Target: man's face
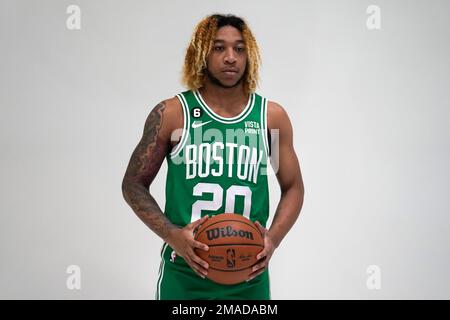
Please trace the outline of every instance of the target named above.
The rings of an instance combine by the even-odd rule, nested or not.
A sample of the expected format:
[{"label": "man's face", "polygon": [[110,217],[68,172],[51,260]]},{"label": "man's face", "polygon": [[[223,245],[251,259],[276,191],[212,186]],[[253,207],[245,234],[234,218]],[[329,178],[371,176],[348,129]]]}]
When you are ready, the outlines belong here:
[{"label": "man's face", "polygon": [[243,77],[246,68],[247,58],[247,54],[244,41],[239,30],[231,26],[224,26],[218,30],[214,41],[212,49],[207,59],[207,65],[208,77],[213,83],[222,87],[229,88],[234,87],[240,83]]}]

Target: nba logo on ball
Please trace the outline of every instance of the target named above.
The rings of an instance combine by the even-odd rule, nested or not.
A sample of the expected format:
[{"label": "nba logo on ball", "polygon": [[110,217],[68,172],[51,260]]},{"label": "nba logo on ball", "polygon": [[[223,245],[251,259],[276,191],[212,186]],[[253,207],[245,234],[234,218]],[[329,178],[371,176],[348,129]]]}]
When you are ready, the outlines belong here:
[{"label": "nba logo on ball", "polygon": [[227,252],[227,267],[232,268],[236,267],[235,266],[235,250],[233,249],[228,249]]},{"label": "nba logo on ball", "polygon": [[209,251],[205,251],[196,249],[196,254],[202,259],[206,261],[209,265],[207,278],[215,282],[228,285],[237,284],[246,281],[252,272],[252,268],[257,262],[256,256],[263,250],[264,246],[263,236],[260,231],[252,221],[241,215],[232,213],[224,213],[213,216],[200,226],[195,235],[195,240],[204,243],[209,246]]}]

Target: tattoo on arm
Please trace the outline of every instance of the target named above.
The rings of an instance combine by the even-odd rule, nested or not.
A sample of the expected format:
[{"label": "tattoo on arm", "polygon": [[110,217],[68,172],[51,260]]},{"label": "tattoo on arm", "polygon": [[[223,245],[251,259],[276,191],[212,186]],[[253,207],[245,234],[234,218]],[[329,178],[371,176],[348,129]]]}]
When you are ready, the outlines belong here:
[{"label": "tattoo on arm", "polygon": [[156,175],[169,149],[169,143],[160,137],[160,131],[164,118],[165,105],[163,101],[157,105],[151,112],[146,121],[143,135],[132,155],[122,183],[122,190],[124,198],[139,218],[152,230],[163,239],[168,235],[170,229],[175,227],[166,217],[149,191],[149,187]]}]

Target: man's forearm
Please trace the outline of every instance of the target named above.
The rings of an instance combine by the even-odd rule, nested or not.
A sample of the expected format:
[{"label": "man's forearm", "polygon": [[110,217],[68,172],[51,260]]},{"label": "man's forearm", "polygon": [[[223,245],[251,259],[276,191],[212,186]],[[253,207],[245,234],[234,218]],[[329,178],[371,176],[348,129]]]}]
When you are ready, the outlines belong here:
[{"label": "man's forearm", "polygon": [[161,210],[156,201],[144,185],[134,182],[130,182],[124,181],[122,187],[123,195],[126,201],[141,220],[154,232],[163,239],[167,239],[169,232],[177,227],[171,223]]},{"label": "man's forearm", "polygon": [[270,235],[274,243],[275,247],[278,247],[283,239],[292,227],[297,219],[300,213],[303,203],[303,197],[304,193],[302,187],[296,186],[289,189],[282,193],[280,201],[277,207],[277,209],[269,231],[269,235]]}]

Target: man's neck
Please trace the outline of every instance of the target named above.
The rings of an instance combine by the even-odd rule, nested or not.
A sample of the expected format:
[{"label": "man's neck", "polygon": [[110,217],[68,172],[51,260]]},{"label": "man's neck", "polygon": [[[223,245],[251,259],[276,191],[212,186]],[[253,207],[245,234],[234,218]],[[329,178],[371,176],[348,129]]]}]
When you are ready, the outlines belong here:
[{"label": "man's neck", "polygon": [[220,110],[227,114],[238,114],[245,106],[248,101],[248,95],[244,91],[242,83],[232,88],[226,88],[220,87],[209,82],[210,81],[205,81],[205,85],[201,88],[199,90],[203,98],[209,106],[215,110],[215,111]]}]

